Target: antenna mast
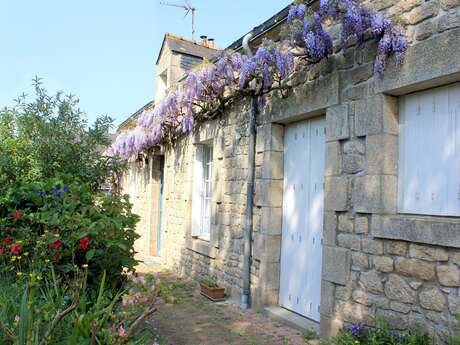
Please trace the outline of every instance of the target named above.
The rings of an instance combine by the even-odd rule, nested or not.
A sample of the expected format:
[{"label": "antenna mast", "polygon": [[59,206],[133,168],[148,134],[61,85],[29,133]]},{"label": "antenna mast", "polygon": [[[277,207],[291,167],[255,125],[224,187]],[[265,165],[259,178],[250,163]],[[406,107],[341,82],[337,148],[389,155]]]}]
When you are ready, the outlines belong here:
[{"label": "antenna mast", "polygon": [[184,18],[190,13],[191,13],[192,19],[192,40],[194,40],[195,34],[195,16],[196,8],[191,5],[188,0],[185,0],[185,4],[182,5],[178,4],[164,2],[160,2],[161,5],[181,8],[185,10],[185,14]]}]

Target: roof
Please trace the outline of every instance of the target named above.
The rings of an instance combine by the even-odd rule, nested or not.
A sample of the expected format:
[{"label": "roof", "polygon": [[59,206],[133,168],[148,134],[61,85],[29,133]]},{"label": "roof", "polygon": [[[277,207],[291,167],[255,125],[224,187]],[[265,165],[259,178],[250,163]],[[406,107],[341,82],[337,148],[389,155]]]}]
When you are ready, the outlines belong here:
[{"label": "roof", "polygon": [[146,104],[129,117],[118,126],[117,130],[119,130],[126,126],[127,125],[133,120],[139,117],[145,110],[153,108],[155,102],[152,100]]},{"label": "roof", "polygon": [[[247,34],[252,33],[253,37],[251,38],[251,42],[255,41],[259,39],[264,36],[271,31],[279,28],[280,25],[286,21],[291,5],[288,5],[273,16],[261,24],[255,27],[250,31],[229,45],[226,49],[231,50],[240,50],[242,47],[242,43],[244,38]],[[308,6],[312,4],[318,0],[308,0],[304,2]]]},{"label": "roof", "polygon": [[157,59],[156,64],[158,64],[164,48],[166,43],[171,51],[183,54],[190,55],[198,57],[203,58],[211,56],[222,49],[208,47],[200,44],[194,41],[186,39],[180,36],[169,33],[166,33],[164,37],[162,45]]},{"label": "roof", "polygon": [[269,19],[263,23],[255,27],[250,31],[246,34],[241,37],[228,46],[226,49],[233,50],[238,50],[242,48],[242,44],[244,37],[248,34],[252,32],[253,36],[250,41],[253,41],[281,24],[286,20],[289,12],[290,4]]}]

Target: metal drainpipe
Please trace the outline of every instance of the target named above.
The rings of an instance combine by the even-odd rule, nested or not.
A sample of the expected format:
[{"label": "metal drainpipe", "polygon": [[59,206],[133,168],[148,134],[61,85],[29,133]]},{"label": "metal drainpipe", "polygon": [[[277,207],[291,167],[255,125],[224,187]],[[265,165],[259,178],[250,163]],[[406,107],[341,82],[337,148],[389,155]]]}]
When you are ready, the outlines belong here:
[{"label": "metal drainpipe", "polygon": [[[248,162],[247,193],[245,225],[244,234],[244,248],[243,271],[243,292],[241,298],[241,309],[245,310],[249,307],[250,285],[251,254],[252,242],[253,218],[253,197],[254,187],[255,165],[255,152],[256,130],[256,118],[257,100],[255,94],[256,84],[254,79],[250,85],[252,91],[251,100],[251,106],[249,122],[248,155]],[[250,47],[249,46],[249,42],[253,35],[251,32],[244,37],[242,45],[246,55],[251,56],[253,55]]]}]

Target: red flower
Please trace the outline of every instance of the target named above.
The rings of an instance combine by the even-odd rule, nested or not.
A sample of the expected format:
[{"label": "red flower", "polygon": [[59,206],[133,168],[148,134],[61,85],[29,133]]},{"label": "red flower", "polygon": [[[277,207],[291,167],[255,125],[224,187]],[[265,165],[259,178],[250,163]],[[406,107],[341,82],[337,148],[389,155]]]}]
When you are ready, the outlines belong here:
[{"label": "red flower", "polygon": [[54,250],[58,249],[61,246],[62,242],[61,240],[59,240],[55,241],[55,242],[51,244],[51,248]]},{"label": "red flower", "polygon": [[88,236],[86,236],[84,237],[79,240],[79,245],[81,249],[86,250],[88,248],[90,240]]},{"label": "red flower", "polygon": [[3,241],[4,244],[7,245],[11,244],[13,242],[13,238],[10,236],[6,236]]},{"label": "red flower", "polygon": [[15,213],[14,211],[12,216],[14,220],[16,220],[22,217],[23,213],[22,211],[16,210]]},{"label": "red flower", "polygon": [[6,248],[4,247],[0,247],[0,255],[2,255],[6,253]]},{"label": "red flower", "polygon": [[58,252],[54,254],[54,258],[55,260],[59,260],[61,257],[62,256],[60,252]]},{"label": "red flower", "polygon": [[20,253],[21,249],[21,245],[19,244],[14,244],[11,248],[11,253],[17,255]]}]

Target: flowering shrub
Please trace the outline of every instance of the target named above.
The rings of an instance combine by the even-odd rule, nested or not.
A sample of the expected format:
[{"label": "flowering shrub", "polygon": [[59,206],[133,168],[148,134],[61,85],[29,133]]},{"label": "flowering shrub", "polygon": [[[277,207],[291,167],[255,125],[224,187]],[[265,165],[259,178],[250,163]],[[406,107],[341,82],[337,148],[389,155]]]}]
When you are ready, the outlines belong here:
[{"label": "flowering shrub", "polygon": [[400,344],[407,345],[431,345],[433,342],[429,335],[425,332],[419,331],[405,333],[401,332],[390,331],[388,325],[383,322],[379,322],[376,328],[367,328],[361,323],[355,323],[341,331],[337,336],[327,341],[323,341],[321,345],[396,345]]},{"label": "flowering shrub", "polygon": [[86,184],[70,183],[55,178],[42,183],[34,183],[19,185],[8,192],[6,196],[0,199],[0,269],[19,275],[32,272],[38,273],[52,265],[58,275],[70,275],[82,268],[88,268],[89,279],[98,276],[102,271],[106,271],[111,283],[117,284],[123,271],[133,270],[135,263],[133,245],[138,236],[135,232],[135,225],[138,218],[131,213],[131,206],[128,200],[118,195],[96,195]]},{"label": "flowering shrub", "polygon": [[[184,82],[171,91],[162,102],[157,105],[155,111],[147,110],[139,117],[137,127],[131,132],[120,134],[112,147],[113,153],[127,159],[135,153],[161,143],[171,141],[182,134],[191,132],[198,122],[209,119],[222,112],[225,107],[237,98],[254,93],[259,97],[259,105],[264,103],[263,95],[275,89],[287,89],[293,86],[287,81],[295,69],[295,63],[305,62],[309,64],[314,64],[330,56],[333,51],[333,41],[325,25],[334,22],[341,24],[341,45],[343,49],[355,40],[359,45],[363,43],[367,32],[378,45],[378,50],[375,62],[375,73],[382,77],[388,57],[395,55],[397,64],[402,64],[408,45],[406,35],[402,27],[393,25],[386,16],[361,4],[356,0],[321,0],[319,12],[307,14],[307,7],[300,1],[296,1],[289,11],[287,22],[287,35],[278,42],[267,40],[258,48],[255,56],[246,56],[237,52],[225,51],[216,55],[214,63],[206,62],[196,71],[191,72]],[[248,86],[256,84],[255,91]]]}]

